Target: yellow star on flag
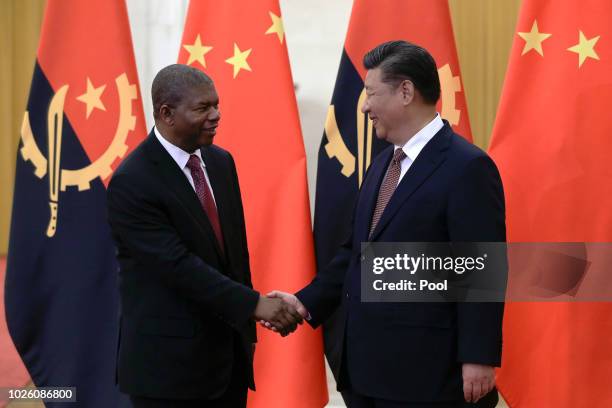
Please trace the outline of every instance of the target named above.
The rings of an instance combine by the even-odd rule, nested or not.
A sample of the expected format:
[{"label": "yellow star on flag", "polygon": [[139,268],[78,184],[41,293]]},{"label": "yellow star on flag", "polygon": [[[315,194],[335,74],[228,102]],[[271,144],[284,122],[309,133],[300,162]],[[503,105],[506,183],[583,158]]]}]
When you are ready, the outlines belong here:
[{"label": "yellow star on flag", "polygon": [[265,33],[266,34],[277,34],[279,40],[282,45],[284,38],[284,29],[282,20],[280,16],[278,16],[272,12],[269,12],[270,17],[272,21],[272,24]]},{"label": "yellow star on flag", "polygon": [[577,53],[579,56],[579,60],[578,64],[579,68],[580,68],[587,58],[592,58],[598,60],[600,59],[594,48],[600,37],[601,36],[597,36],[590,39],[586,38],[582,31],[579,31],[579,43],[567,49],[569,51]]},{"label": "yellow star on flag", "polygon": [[525,54],[532,49],[542,56],[543,56],[542,42],[550,37],[553,34],[547,33],[540,33],[538,27],[537,22],[535,19],[530,32],[518,32],[518,35],[526,42],[522,51],[521,55]]},{"label": "yellow star on flag", "polygon": [[202,44],[200,35],[198,34],[193,44],[190,45],[188,44],[183,45],[183,48],[189,52],[189,57],[186,65],[190,65],[193,61],[198,61],[205,69],[206,67],[205,55],[212,50],[213,46],[205,46]]},{"label": "yellow star on flag", "polygon": [[236,43],[234,43],[234,55],[230,58],[225,61],[229,64],[233,65],[233,78],[236,78],[241,69],[252,71],[247,61],[247,57],[248,58],[252,50],[252,48],[245,51],[241,51],[238,47]]},{"label": "yellow star on flag", "polygon": [[101,96],[105,89],[106,85],[103,85],[97,88],[94,87],[89,77],[87,79],[86,92],[76,98],[78,100],[86,104],[86,117],[88,119],[94,108],[97,108],[103,111],[106,111],[105,107],[101,100]]}]

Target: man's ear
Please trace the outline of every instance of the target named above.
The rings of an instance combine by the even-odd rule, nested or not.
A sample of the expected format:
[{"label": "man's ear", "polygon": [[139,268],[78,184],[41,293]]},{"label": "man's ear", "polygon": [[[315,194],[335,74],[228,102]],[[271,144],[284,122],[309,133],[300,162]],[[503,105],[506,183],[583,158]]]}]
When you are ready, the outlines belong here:
[{"label": "man's ear", "polygon": [[415,88],[413,82],[409,80],[404,80],[400,83],[399,88],[403,104],[407,105],[412,102],[414,98]]},{"label": "man's ear", "polygon": [[174,124],[174,110],[170,106],[166,104],[162,104],[159,110],[159,116],[162,121],[167,125],[169,126],[173,126]]}]

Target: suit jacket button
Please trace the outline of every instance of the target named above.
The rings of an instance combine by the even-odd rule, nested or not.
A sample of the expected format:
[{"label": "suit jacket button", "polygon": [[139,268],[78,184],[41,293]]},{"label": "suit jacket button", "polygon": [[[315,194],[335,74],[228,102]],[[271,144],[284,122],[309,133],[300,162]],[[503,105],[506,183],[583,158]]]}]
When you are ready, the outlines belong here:
[{"label": "suit jacket button", "polygon": [[350,295],[347,291],[346,296],[346,298],[349,299],[350,297]]},{"label": "suit jacket button", "polygon": [[360,259],[362,262],[365,261],[366,258],[363,254]]}]

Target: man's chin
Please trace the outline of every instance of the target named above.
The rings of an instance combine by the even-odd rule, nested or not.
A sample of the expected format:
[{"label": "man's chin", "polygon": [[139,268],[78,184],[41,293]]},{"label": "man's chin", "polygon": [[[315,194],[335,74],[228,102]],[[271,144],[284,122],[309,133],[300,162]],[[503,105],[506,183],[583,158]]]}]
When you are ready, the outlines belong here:
[{"label": "man's chin", "polygon": [[202,132],[198,142],[200,142],[202,146],[207,146],[213,144],[213,141],[216,134],[216,130],[211,132]]},{"label": "man's chin", "polygon": [[378,127],[378,126],[375,125],[373,126],[374,132],[377,138],[382,140],[386,140],[386,132],[385,130]]},{"label": "man's chin", "polygon": [[377,130],[376,133],[376,135],[377,139],[384,140],[382,141],[387,141],[387,134],[383,132],[381,133],[380,134]]}]

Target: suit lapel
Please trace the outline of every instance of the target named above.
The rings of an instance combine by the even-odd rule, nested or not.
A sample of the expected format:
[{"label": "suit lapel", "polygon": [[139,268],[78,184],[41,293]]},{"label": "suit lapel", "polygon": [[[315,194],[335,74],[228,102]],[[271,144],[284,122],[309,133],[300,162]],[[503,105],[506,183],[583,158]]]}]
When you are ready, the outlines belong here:
[{"label": "suit lapel", "polygon": [[214,196],[222,232],[225,242],[226,257],[231,259],[230,252],[232,252],[233,234],[233,229],[229,227],[232,225],[232,213],[231,192],[229,189],[231,185],[231,181],[226,178],[221,170],[225,165],[219,162],[218,157],[212,154],[209,149],[203,148],[201,150],[203,160],[206,165],[206,169]]},{"label": "suit lapel", "polygon": [[361,218],[367,221],[359,224],[360,228],[357,234],[361,242],[367,242],[368,238],[371,220],[373,215],[378,196],[378,193],[394,150],[392,145],[381,153],[383,156],[379,166],[372,167],[366,183],[364,183],[362,192],[365,202],[365,213],[363,213]]},{"label": "suit lapel", "polygon": [[169,191],[174,193],[192,216],[200,227],[204,230],[205,234],[213,244],[221,259],[223,259],[222,254],[216,239],[210,222],[204,211],[194,190],[188,181],[183,172],[176,163],[159,142],[152,131],[147,140],[147,149],[152,160],[156,165],[158,175],[160,180],[165,184]]},{"label": "suit lapel", "polygon": [[452,132],[449,125],[447,123],[427,144],[419,154],[416,159],[402,179],[388,203],[372,235],[371,240],[375,241],[381,232],[392,219],[401,206],[425,181],[446,159],[445,151],[448,147]]}]

